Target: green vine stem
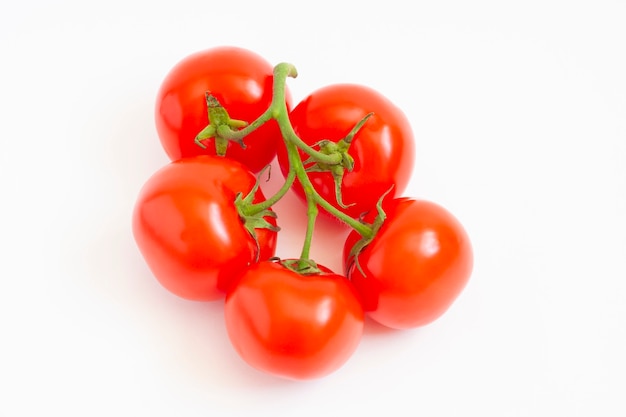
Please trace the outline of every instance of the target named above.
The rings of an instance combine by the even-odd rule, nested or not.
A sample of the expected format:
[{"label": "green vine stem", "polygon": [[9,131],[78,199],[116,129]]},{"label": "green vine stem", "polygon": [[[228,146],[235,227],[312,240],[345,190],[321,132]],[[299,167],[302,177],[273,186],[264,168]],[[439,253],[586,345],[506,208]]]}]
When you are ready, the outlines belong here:
[{"label": "green vine stem", "polygon": [[[337,152],[324,152],[316,150],[304,142],[295,132],[290,121],[286,101],[286,79],[298,77],[296,67],[288,63],[280,63],[274,67],[273,97],[269,108],[250,124],[230,119],[225,111],[208,92],[206,97],[207,103],[220,115],[217,125],[212,121],[196,138],[196,144],[203,146],[201,141],[212,136],[222,142],[234,141],[245,147],[244,138],[273,118],[277,122],[287,150],[290,168],[284,183],[274,195],[262,202],[253,204],[251,194],[242,200],[251,202],[238,205],[242,217],[250,218],[259,215],[263,215],[288,192],[296,179],[300,182],[304,191],[307,207],[307,225],[305,238],[297,268],[305,271],[311,269],[310,250],[315,224],[319,209],[321,207],[359,233],[363,239],[371,240],[379,225],[367,224],[344,213],[320,196],[309,179],[305,163],[313,163],[320,167],[339,167],[343,165],[351,169],[351,161],[347,159],[347,150],[355,134],[371,115],[367,116],[356,125],[345,139],[341,139]],[[310,157],[305,162],[300,158],[299,149]]]},{"label": "green vine stem", "polygon": [[[358,220],[353,218],[337,209],[317,193],[310,180],[307,173],[303,162],[300,158],[298,151],[298,141],[292,140],[297,137],[287,117],[286,118],[288,123],[282,123],[279,119],[279,125],[284,136],[288,154],[290,167],[290,173],[294,172],[296,177],[302,186],[304,191],[308,207],[313,203],[320,206],[326,210],[331,214],[351,227],[364,237],[370,237],[372,233],[371,228]],[[317,215],[317,207],[314,213],[309,207],[306,214],[313,214]],[[305,240],[305,244],[310,243]]]}]

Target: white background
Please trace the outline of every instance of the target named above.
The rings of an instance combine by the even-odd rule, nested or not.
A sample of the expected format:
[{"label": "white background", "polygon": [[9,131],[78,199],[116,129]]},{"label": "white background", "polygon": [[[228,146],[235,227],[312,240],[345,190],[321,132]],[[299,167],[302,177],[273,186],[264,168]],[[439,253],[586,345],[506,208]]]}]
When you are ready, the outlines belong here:
[{"label": "white background", "polygon": [[[1,2],[0,9],[0,416],[126,416],[328,416],[343,415],[482,416],[626,416],[626,20],[626,3],[619,1],[367,1],[343,2],[197,1]],[[169,295],[151,276],[135,246],[130,229],[130,215],[138,190],[153,172],[168,162],[157,138],[153,120],[154,98],[161,79],[178,60],[197,50],[225,44],[250,48],[274,63],[295,63],[300,75],[288,83],[296,101],[318,87],[337,82],[357,82],[376,88],[404,110],[414,127],[417,151],[414,177],[405,194],[433,200],[447,207],[464,223],[475,245],[475,269],[469,285],[445,317],[423,328],[401,333],[368,323],[362,343],[347,365],[324,379],[295,383],[263,375],[244,364],[230,346],[223,323],[222,303],[193,303]],[[297,256],[303,217],[298,200],[290,194],[276,208],[283,222],[278,251],[281,256]],[[338,268],[336,254],[345,234],[321,223],[312,252],[317,261]],[[279,185],[277,174],[267,189]]]}]

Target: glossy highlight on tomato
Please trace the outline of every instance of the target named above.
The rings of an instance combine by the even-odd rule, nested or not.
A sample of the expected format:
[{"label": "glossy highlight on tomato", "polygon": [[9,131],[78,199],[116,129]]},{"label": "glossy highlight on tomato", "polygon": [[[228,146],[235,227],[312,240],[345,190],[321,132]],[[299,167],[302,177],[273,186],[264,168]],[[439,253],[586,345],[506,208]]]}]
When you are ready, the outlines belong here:
[{"label": "glossy highlight on tomato", "polygon": [[[374,207],[381,196],[393,186],[390,197],[400,195],[405,189],[411,177],[415,155],[413,131],[405,114],[387,98],[374,89],[356,84],[333,84],[318,89],[297,104],[290,113],[290,118],[294,131],[307,145],[311,146],[324,139],[337,142],[342,139],[369,113],[374,113],[356,135],[349,149],[349,153],[354,159],[354,169],[344,174],[342,185],[342,199],[347,208],[340,207],[335,196],[335,187],[332,175],[328,172],[310,172],[309,177],[316,191],[333,206],[355,218]],[[278,146],[278,159],[283,174],[287,175],[289,168],[288,156],[285,146]],[[300,197],[304,198],[303,186],[296,182],[293,189]],[[305,160],[309,157],[300,149],[301,160]]]},{"label": "glossy highlight on tomato", "polygon": [[[213,138],[203,141],[207,148],[203,149],[194,142],[196,135],[209,124],[205,93],[209,92],[216,97],[232,119],[242,120],[250,123],[263,113],[269,106],[272,100],[273,66],[261,56],[251,51],[237,47],[221,46],[197,52],[186,57],[179,62],[169,71],[158,90],[155,107],[155,123],[162,146],[171,160],[203,154],[215,154],[215,142]],[[277,147],[282,138],[279,127],[274,120],[270,121],[245,138],[246,149],[241,148],[237,143],[230,143],[227,151],[226,156],[241,162],[254,172],[258,172],[272,161],[275,156]],[[291,99],[287,91],[286,96],[288,107]]]},{"label": "glossy highlight on tomato", "polygon": [[432,202],[407,198],[384,201],[383,207],[387,218],[372,241],[357,256],[361,270],[357,267],[356,259],[349,254],[360,237],[355,231],[349,235],[344,246],[345,273],[351,280],[361,297],[365,311],[374,320],[388,327],[399,329],[413,328],[431,323],[445,313],[467,285],[473,266],[473,254],[471,242],[461,223],[446,209]]},{"label": "glossy highlight on tomato", "polygon": [[344,277],[333,273],[322,266],[322,274],[302,275],[287,268],[280,263],[267,261],[251,265],[227,295],[225,303],[225,322],[229,337],[234,347],[244,361],[258,370],[281,377],[298,380],[318,378],[336,371],[350,358],[360,342],[363,330],[364,314],[353,287]]},{"label": "glossy highlight on tomato", "polygon": [[[199,156],[177,160],[170,163],[153,174],[144,185],[139,194],[133,211],[132,224],[133,234],[140,251],[153,274],[166,289],[185,299],[207,301],[223,298],[232,281],[249,265],[256,261],[257,251],[256,243],[244,226],[234,204],[236,196],[240,192],[246,194],[252,189],[256,181],[254,175],[240,163],[230,159],[212,156]],[[274,255],[276,247],[276,233],[267,229],[257,229],[260,250],[259,259],[268,259]],[[260,189],[255,195],[255,202],[263,201],[264,197]],[[271,223],[275,225],[275,219],[267,218]]]}]

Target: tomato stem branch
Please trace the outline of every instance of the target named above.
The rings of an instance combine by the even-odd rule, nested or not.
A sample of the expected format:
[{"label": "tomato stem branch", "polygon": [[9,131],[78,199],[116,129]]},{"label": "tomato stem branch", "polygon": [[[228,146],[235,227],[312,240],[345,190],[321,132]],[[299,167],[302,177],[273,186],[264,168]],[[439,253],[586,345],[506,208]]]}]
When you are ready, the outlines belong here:
[{"label": "tomato stem branch", "polygon": [[355,219],[339,210],[327,201],[316,192],[315,191],[314,196],[316,203],[327,211],[332,215],[338,219],[346,224],[353,229],[363,237],[368,238],[373,235],[373,231],[371,226],[356,219]]},{"label": "tomato stem branch", "polygon": [[[289,140],[289,137],[285,135],[285,144],[287,149],[290,167],[290,173],[294,172],[304,191],[307,204],[307,213],[308,219],[307,228],[307,232],[301,257],[302,260],[308,260],[309,253],[313,232],[313,228],[318,211],[317,206],[319,205],[331,214],[351,227],[364,237],[368,238],[372,236],[373,232],[372,227],[353,218],[337,209],[328,202],[316,191],[307,174],[302,161],[299,155],[297,145]],[[291,129],[291,125],[278,124],[286,130]],[[314,210],[310,208],[313,206]]]},{"label": "tomato stem branch", "polygon": [[[341,163],[341,156],[336,154],[326,154],[316,151],[304,142],[295,132],[290,122],[285,97],[285,86],[287,76],[297,76],[295,69],[291,64],[282,63],[275,66],[274,75],[273,100],[268,111],[272,111],[272,116],[278,123],[288,155],[289,167],[289,173],[286,181],[292,182],[297,178],[304,190],[307,206],[307,229],[300,257],[301,264],[309,260],[311,246],[316,218],[318,214],[318,206],[320,206],[355,230],[365,238],[371,237],[373,233],[372,227],[353,218],[337,209],[324,199],[315,189],[309,178],[299,153],[299,149],[308,155],[312,161],[329,165]],[[278,194],[284,191],[282,187]]]},{"label": "tomato stem branch", "polygon": [[307,202],[307,225],[304,244],[303,245],[300,257],[301,262],[310,259],[310,251],[315,225],[316,219],[319,211],[317,205],[313,199],[309,199]]},{"label": "tomato stem branch", "polygon": [[[307,225],[305,238],[298,264],[300,270],[314,270],[314,263],[310,258],[311,245],[317,216],[321,207],[332,215],[352,228],[365,239],[371,239],[375,233],[376,225],[365,223],[346,214],[327,201],[317,192],[308,176],[306,165],[312,170],[330,171],[335,177],[338,199],[342,207],[340,190],[341,174],[344,169],[351,170],[353,165],[353,159],[347,152],[354,136],[372,114],[369,114],[360,121],[344,139],[336,144],[326,140],[319,143],[319,151],[303,141],[294,130],[290,120],[286,97],[286,81],[288,77],[297,78],[296,68],[288,63],[280,63],[274,67],[273,91],[272,100],[269,106],[257,119],[246,125],[245,122],[231,120],[217,101],[214,107],[225,114],[217,113],[225,122],[207,126],[196,139],[197,144],[204,138],[214,135],[218,139],[225,142],[223,148],[228,141],[234,141],[245,147],[244,138],[270,120],[275,120],[279,127],[284,144],[287,150],[289,165],[289,171],[281,188],[271,197],[262,202],[253,204],[251,196],[246,197],[245,202],[238,204],[241,215],[257,221],[254,216],[265,216],[269,209],[285,195],[297,179],[303,188],[307,206]],[[304,162],[300,155],[300,151],[310,157]],[[207,92],[207,103],[211,104],[212,97]],[[255,187],[259,185],[259,178]]]},{"label": "tomato stem branch", "polygon": [[296,175],[295,171],[290,171],[287,176],[284,183],[278,191],[271,197],[262,202],[250,205],[245,208],[244,213],[250,215],[254,215],[268,209],[279,201],[289,190],[295,181]]}]

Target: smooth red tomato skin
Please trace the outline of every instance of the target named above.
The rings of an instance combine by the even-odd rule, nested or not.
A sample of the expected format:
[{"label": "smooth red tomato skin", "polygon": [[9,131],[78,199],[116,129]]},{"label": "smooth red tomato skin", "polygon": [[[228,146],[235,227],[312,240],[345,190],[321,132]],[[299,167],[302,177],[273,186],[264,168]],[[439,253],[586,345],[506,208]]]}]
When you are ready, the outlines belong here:
[{"label": "smooth red tomato skin", "polygon": [[[184,158],[170,163],[153,174],[144,185],[140,192],[134,208],[132,223],[133,234],[141,253],[155,277],[166,289],[185,299],[207,301],[223,298],[232,281],[255,259],[257,250],[254,241],[241,222],[234,204],[236,194],[240,192],[247,194],[255,184],[255,176],[241,164],[230,159],[211,156],[199,156],[190,158]],[[259,259],[268,259],[274,255],[276,246],[276,233],[267,229],[257,230],[261,250]],[[260,189],[255,197],[257,202],[264,198]]]},{"label": "smooth red tomato skin", "polygon": [[[356,135],[348,153],[354,158],[354,169],[344,174],[342,185],[343,203],[355,205],[343,210],[337,203],[333,179],[330,173],[311,172],[309,176],[316,190],[335,207],[355,218],[374,207],[380,197],[394,184],[394,188],[389,197],[402,194],[410,179],[414,162],[414,139],[412,129],[406,115],[394,104],[380,93],[368,87],[355,84],[334,84],[319,89],[297,104],[289,115],[295,132],[307,145],[313,145],[323,139],[338,141],[345,137],[360,120],[370,112],[374,113]],[[278,147],[278,158],[282,172],[286,175],[289,168],[287,153],[284,144]],[[299,197],[305,197],[301,184],[295,183],[294,188]],[[301,158],[305,160],[309,157],[301,152]]]},{"label": "smooth red tomato skin", "polygon": [[[174,66],[166,76],[159,89],[156,100],[155,119],[158,134],[165,151],[171,160],[198,155],[209,154],[215,155],[215,144],[213,138],[205,142],[207,149],[203,149],[194,142],[195,136],[209,123],[205,97],[205,92],[210,91],[220,102],[232,118],[252,122],[268,108],[272,99],[273,66],[262,57],[248,50],[241,48],[223,46],[200,51],[186,57]],[[235,143],[229,144],[226,156],[244,163],[252,172],[257,172],[271,162],[275,155],[277,146],[282,139],[277,123],[272,120],[245,138],[245,150]],[[288,106],[291,98],[287,90]]]},{"label": "smooth red tomato skin", "polygon": [[336,371],[347,361],[356,349],[362,337],[364,314],[353,287],[345,277],[335,274],[324,268],[325,274],[319,275],[302,276],[275,262],[261,262],[250,267],[227,295],[225,305],[225,321],[229,337],[235,349],[248,364],[261,371],[288,379],[301,380],[318,378]]},{"label": "smooth red tomato skin", "polygon": [[470,277],[473,266],[473,252],[470,240],[463,226],[452,214],[442,207],[429,201],[400,198],[386,202],[383,207],[387,215],[387,219],[372,242],[360,252],[358,260],[365,276],[358,269],[349,255],[351,248],[361,237],[353,231],[349,236],[344,247],[344,257],[346,272],[360,295],[367,314],[376,321],[390,328],[403,329],[412,328],[429,324],[445,313],[465,287]]}]

